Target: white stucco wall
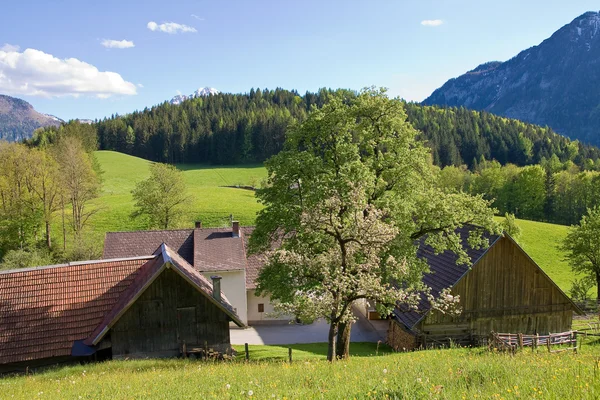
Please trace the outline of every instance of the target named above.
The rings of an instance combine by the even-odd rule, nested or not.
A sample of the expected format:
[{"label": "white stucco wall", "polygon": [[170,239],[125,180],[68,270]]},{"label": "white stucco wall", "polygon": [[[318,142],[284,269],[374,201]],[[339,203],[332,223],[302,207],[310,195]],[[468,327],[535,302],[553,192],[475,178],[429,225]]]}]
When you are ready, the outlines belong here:
[{"label": "white stucco wall", "polygon": [[204,272],[202,273],[208,280],[212,276],[217,275],[222,277],[221,284],[221,290],[225,295],[236,310],[237,314],[242,322],[248,324],[246,286],[246,281],[245,270],[237,270],[235,271]]},{"label": "white stucco wall", "polygon": [[[273,312],[274,308],[270,301],[269,296],[256,296],[254,289],[249,289],[251,290],[247,290],[247,303],[248,307],[247,316],[249,323],[261,321],[288,321],[292,318],[288,316],[284,316],[277,318],[267,315]],[[264,304],[264,312],[258,312],[258,304]]]}]

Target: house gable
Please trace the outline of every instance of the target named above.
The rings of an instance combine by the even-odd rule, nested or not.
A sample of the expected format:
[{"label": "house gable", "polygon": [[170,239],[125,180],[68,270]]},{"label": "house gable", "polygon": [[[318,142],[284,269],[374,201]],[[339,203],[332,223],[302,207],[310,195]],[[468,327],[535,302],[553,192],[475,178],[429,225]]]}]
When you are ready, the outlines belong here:
[{"label": "house gable", "polygon": [[244,325],[225,296],[221,292],[220,301],[214,298],[211,283],[201,274],[192,267],[180,256],[163,243],[155,253],[157,258],[144,265],[136,278],[122,295],[119,300],[92,333],[85,341],[86,345],[97,345],[108,332],[138,299],[165,270],[172,270],[176,273],[210,302],[241,328]]},{"label": "house gable", "polygon": [[230,344],[228,315],[220,308],[179,274],[175,268],[165,268],[111,327],[109,333],[113,357],[149,357],[178,356],[184,342],[188,346],[203,346],[206,341],[208,347],[223,352],[229,348]]}]

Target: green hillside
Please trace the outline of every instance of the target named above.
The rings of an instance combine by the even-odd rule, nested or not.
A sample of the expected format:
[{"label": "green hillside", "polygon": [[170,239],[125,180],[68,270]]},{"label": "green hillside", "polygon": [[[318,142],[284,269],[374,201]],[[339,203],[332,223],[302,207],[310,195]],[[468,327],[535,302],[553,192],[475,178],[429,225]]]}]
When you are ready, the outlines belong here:
[{"label": "green hillside", "polygon": [[[190,209],[186,220],[180,227],[192,227],[195,220],[201,220],[206,227],[225,226],[229,224],[229,215],[233,214],[244,226],[254,224],[256,213],[261,207],[256,200],[252,190],[225,187],[230,186],[258,185],[267,175],[264,167],[257,165],[214,167],[216,166],[185,164],[178,166],[184,173],[188,186],[189,194],[194,197],[193,205]],[[112,151],[97,151],[96,156],[103,171],[103,191],[101,197],[94,201],[94,205],[100,207],[100,211],[91,219],[90,226],[100,246],[106,231],[127,231],[147,228],[140,222],[129,218],[134,206],[131,191],[136,183],[148,177],[151,162],[135,157]],[[571,286],[572,275],[569,268],[557,246],[567,233],[568,227],[564,226],[524,220],[517,220],[523,231],[519,242],[528,253],[557,283],[566,292]],[[57,235],[61,228],[56,226],[54,231]]]},{"label": "green hillside", "polygon": [[[179,227],[193,227],[194,221],[201,220],[205,226],[211,227],[228,225],[230,213],[244,225],[252,224],[260,207],[251,190],[232,188],[226,186],[258,185],[266,177],[266,170],[263,166],[209,167],[202,165],[179,165],[187,182],[189,195],[193,197],[192,205],[185,220]],[[146,229],[142,222],[130,218],[133,208],[133,200],[131,192],[136,183],[148,177],[151,162],[135,157],[112,151],[99,151],[95,153],[103,172],[103,188],[101,196],[92,202],[92,206],[100,209],[89,221],[90,234],[100,246],[106,231],[126,231]],[[60,230],[60,218],[56,218],[54,232],[58,237]],[[57,237],[58,243],[62,242]]]}]

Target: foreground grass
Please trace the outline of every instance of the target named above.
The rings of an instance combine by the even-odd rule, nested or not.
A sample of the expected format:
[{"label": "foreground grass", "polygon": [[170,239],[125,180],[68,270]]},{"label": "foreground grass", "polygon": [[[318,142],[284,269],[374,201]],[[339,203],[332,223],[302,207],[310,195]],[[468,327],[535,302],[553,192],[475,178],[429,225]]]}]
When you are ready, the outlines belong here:
[{"label": "foreground grass", "polygon": [[368,357],[353,357],[349,360],[337,362],[332,365],[315,357],[296,361],[291,364],[281,361],[223,362],[207,362],[184,360],[158,360],[116,361],[55,369],[40,374],[0,379],[0,398],[100,399],[182,398],[205,399],[252,398],[305,399],[321,398],[332,399],[399,398],[414,399],[461,399],[465,398],[504,399],[592,399],[600,397],[600,383],[598,379],[599,349],[594,346],[584,346],[580,354],[566,353],[555,354],[524,352],[514,356],[489,352],[483,349],[461,349],[433,350],[410,353],[399,353]]}]

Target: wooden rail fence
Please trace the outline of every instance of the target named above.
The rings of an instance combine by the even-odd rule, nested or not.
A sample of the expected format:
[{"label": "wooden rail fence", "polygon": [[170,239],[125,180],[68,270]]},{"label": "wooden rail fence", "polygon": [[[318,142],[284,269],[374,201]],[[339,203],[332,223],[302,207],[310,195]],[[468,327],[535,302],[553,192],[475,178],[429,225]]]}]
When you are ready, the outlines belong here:
[{"label": "wooden rail fence", "polygon": [[550,334],[546,335],[524,335],[520,333],[516,334],[506,333],[499,333],[491,332],[490,336],[490,340],[488,345],[490,349],[496,349],[502,351],[509,351],[514,352],[518,349],[522,350],[526,347],[531,347],[533,352],[541,347],[545,347],[550,353],[554,353],[566,351],[573,351],[577,354],[578,346],[577,338],[579,331],[569,331],[567,332]]}]

